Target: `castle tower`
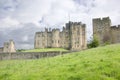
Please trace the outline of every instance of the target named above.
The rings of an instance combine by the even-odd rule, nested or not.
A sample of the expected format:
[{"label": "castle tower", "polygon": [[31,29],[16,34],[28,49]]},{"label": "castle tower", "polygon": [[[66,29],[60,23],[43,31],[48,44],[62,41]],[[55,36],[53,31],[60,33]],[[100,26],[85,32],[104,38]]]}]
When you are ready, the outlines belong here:
[{"label": "castle tower", "polygon": [[86,24],[82,24],[82,36],[81,34],[82,38],[82,49],[86,49],[87,48],[87,44],[86,33]]},{"label": "castle tower", "polygon": [[9,50],[10,48],[9,52],[16,52],[15,48],[15,44],[13,40],[10,40],[9,43]]},{"label": "castle tower", "polygon": [[15,47],[14,41],[13,40],[9,40],[9,42],[5,42],[4,45],[3,52],[16,52]]},{"label": "castle tower", "polygon": [[50,48],[52,47],[52,32],[50,30],[47,34],[47,47]]},{"label": "castle tower", "polygon": [[66,46],[69,50],[70,49],[72,48],[71,44],[72,46],[71,42],[71,38],[72,34],[71,29],[73,22],[70,21],[67,23],[66,24],[65,36],[65,40],[68,41],[64,43],[66,43],[65,48]]},{"label": "castle tower", "polygon": [[44,39],[45,35],[44,37],[44,32],[36,32],[35,37],[35,41],[34,45],[35,49],[40,48],[45,48],[45,43]]},{"label": "castle tower", "polygon": [[110,29],[111,25],[111,21],[109,17],[105,17],[107,18],[102,18],[102,22],[103,30],[103,43],[109,43],[107,42],[111,43],[111,37],[110,32],[111,34]]},{"label": "castle tower", "polygon": [[52,32],[52,47],[60,47],[60,30],[58,29],[53,29]]},{"label": "castle tower", "polygon": [[87,25],[80,23],[82,22],[75,22],[71,24],[71,50],[79,50],[86,49],[86,28],[85,30],[86,26]]},{"label": "castle tower", "polygon": [[34,47],[35,49],[40,48],[40,44],[41,40],[40,37],[42,33],[40,32],[36,32],[35,34],[34,43]]},{"label": "castle tower", "polygon": [[3,52],[9,52],[9,42],[4,42],[4,45]]},{"label": "castle tower", "polygon": [[93,37],[97,39],[98,40],[100,44],[104,44],[106,42],[111,42],[110,35],[109,36],[110,32],[111,20],[110,21],[109,17],[106,17],[101,19],[99,18],[93,19]]}]

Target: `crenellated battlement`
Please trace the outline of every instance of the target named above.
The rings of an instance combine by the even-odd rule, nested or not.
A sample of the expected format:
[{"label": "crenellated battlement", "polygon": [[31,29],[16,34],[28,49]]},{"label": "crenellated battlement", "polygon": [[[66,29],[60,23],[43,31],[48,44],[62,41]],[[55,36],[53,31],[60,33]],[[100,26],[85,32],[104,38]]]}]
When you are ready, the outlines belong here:
[{"label": "crenellated battlement", "polygon": [[86,26],[86,24],[82,24],[82,27],[85,28]]},{"label": "crenellated battlement", "polygon": [[82,25],[80,26],[85,25],[81,23],[83,22],[76,22],[68,21],[70,22],[66,23],[66,27],[72,27],[70,26],[74,27],[78,25]]},{"label": "crenellated battlement", "polygon": [[60,29],[58,29],[54,28],[53,30],[52,28],[52,32],[54,32],[58,31],[59,33]]},{"label": "crenellated battlement", "polygon": [[94,23],[95,22],[99,22],[104,21],[102,22],[111,21],[109,17],[104,17],[102,18],[93,18]]},{"label": "crenellated battlement", "polygon": [[101,21],[103,19],[99,18],[93,18],[93,21]]},{"label": "crenellated battlement", "polygon": [[81,25],[83,23],[79,22],[72,22],[72,25]]},{"label": "crenellated battlement", "polygon": [[112,29],[120,29],[120,25],[115,25],[113,26],[109,27]]},{"label": "crenellated battlement", "polygon": [[41,32],[37,32],[34,34],[39,34],[44,33],[42,31]]},{"label": "crenellated battlement", "polygon": [[108,17],[104,17],[100,20],[107,21],[105,20],[110,20],[110,18]]},{"label": "crenellated battlement", "polygon": [[83,22],[70,22],[70,25],[74,27],[77,25],[82,25],[80,26],[85,25],[81,23]]}]

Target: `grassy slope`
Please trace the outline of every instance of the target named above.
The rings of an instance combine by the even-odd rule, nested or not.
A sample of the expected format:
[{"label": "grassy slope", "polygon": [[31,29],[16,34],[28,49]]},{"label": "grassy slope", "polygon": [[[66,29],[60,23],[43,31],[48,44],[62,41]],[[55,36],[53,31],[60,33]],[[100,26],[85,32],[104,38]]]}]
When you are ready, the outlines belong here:
[{"label": "grassy slope", "polygon": [[36,60],[18,60],[4,61],[0,61],[0,80],[120,80],[120,43],[119,45],[117,44],[118,45],[113,45],[102,47],[91,49],[85,51],[77,52],[72,54],[62,55],[64,56],[59,56],[52,58],[47,58]]},{"label": "grassy slope", "polygon": [[62,48],[46,48],[44,49],[34,49],[22,51],[23,52],[42,52],[55,51],[68,51]]}]

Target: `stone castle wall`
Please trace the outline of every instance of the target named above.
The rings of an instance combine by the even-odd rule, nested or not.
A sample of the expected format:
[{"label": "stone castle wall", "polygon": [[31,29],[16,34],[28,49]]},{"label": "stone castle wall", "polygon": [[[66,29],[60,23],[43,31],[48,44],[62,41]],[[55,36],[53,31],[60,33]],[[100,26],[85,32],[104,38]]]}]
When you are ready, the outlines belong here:
[{"label": "stone castle wall", "polygon": [[57,47],[57,48],[61,47],[60,41],[61,43],[60,34],[60,30],[58,29],[53,29],[52,32],[52,44],[51,42],[52,46],[50,47]]},{"label": "stone castle wall", "polygon": [[21,52],[9,53],[5,52],[7,53],[0,53],[0,60],[19,60],[22,59],[20,60],[27,59],[37,59],[47,57],[53,57],[59,55],[61,55],[66,54],[71,52],[62,52],[56,51],[54,52]]},{"label": "stone castle wall", "polygon": [[64,26],[62,31],[61,31],[58,29],[52,29],[52,31],[51,31],[47,29],[45,29],[45,32],[36,32],[35,37],[35,48],[42,48],[53,47],[60,48],[64,48],[72,50],[81,50],[86,48],[87,47],[86,44],[87,46],[86,39],[86,25],[81,23],[82,22],[70,22],[65,24],[67,25],[65,27]]},{"label": "stone castle wall", "polygon": [[101,45],[108,42],[109,43],[119,43],[120,41],[120,35],[119,34],[120,30],[119,26],[111,26],[111,21],[109,17],[105,17],[101,19],[102,18],[99,18],[93,19],[93,37],[97,39]]},{"label": "stone castle wall", "polygon": [[112,43],[120,43],[120,25],[116,26],[111,26],[110,31],[111,31],[111,35]]},{"label": "stone castle wall", "polygon": [[71,38],[71,42],[72,50],[78,49],[77,50],[86,48],[86,36],[85,32],[86,34],[85,28],[85,24],[77,23],[73,23],[71,26],[71,33],[72,31]]},{"label": "stone castle wall", "polygon": [[15,44],[14,44],[13,40],[9,40],[9,42],[4,42],[4,46],[0,49],[0,52],[16,52],[15,48]]}]

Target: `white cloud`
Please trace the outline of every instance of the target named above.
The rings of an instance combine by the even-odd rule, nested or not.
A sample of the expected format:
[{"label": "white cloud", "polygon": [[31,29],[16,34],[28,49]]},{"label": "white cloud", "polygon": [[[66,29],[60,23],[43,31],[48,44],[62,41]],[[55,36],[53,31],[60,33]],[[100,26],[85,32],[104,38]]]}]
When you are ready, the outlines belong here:
[{"label": "white cloud", "polygon": [[5,18],[0,20],[0,25],[1,27],[0,28],[3,28],[6,27],[4,28],[9,27],[13,28],[15,26],[20,24],[19,21],[16,20],[9,17],[7,17]]},{"label": "white cloud", "polygon": [[[20,37],[16,38],[19,39],[24,42],[24,41],[27,42],[23,44],[24,43],[19,42],[19,40],[16,40],[18,45],[20,45],[21,43],[21,47],[25,44],[29,47],[28,44],[32,46],[33,46],[34,32],[39,31],[38,27],[39,28],[48,27],[58,27],[62,28],[62,27],[65,23],[69,21],[69,13],[70,15],[70,20],[73,21],[82,21],[82,22],[87,24],[87,36],[91,36],[92,34],[92,18],[104,17],[108,16],[111,18],[113,25],[116,25],[120,23],[120,14],[119,16],[120,10],[120,4],[119,6],[120,0],[63,0],[65,1],[57,0],[0,0],[0,28],[3,28],[8,30],[8,28],[14,28],[19,31],[14,31],[14,34],[19,32]],[[15,28],[19,28],[25,33],[23,34],[17,29]],[[26,25],[24,25],[29,23],[34,23],[35,25],[33,26],[32,24]],[[9,34],[13,35],[13,32],[9,32]],[[25,35],[26,33],[28,37],[24,37]],[[17,36],[13,36],[14,40]],[[32,42],[30,41],[31,39],[32,41]],[[30,36],[28,35],[31,34]],[[17,33],[16,35],[18,35]],[[22,39],[24,40],[21,40]]]},{"label": "white cloud", "polygon": [[95,0],[94,3],[95,7],[91,8],[90,13],[91,16],[94,17],[102,17],[109,16],[111,19],[113,24],[119,24],[120,22],[115,20],[120,20],[119,11],[120,13],[120,4],[119,6],[120,0],[102,0],[104,1],[99,0]]},{"label": "white cloud", "polygon": [[[32,1],[34,0],[29,0],[29,3],[28,5],[28,1],[26,1],[24,0],[22,4],[21,2],[21,4],[15,12],[15,15],[12,16],[14,17],[20,21],[21,22],[25,22],[23,23],[27,22],[25,23],[32,22],[37,23],[43,16],[44,20],[44,24],[48,24],[50,26],[54,26],[52,25],[56,24],[66,21],[67,18],[66,17],[68,14],[69,13],[75,10],[76,7],[75,6],[74,2],[71,0],[59,1],[61,0],[57,1],[59,0],[38,0]],[[20,1],[22,2],[22,0]]]}]

